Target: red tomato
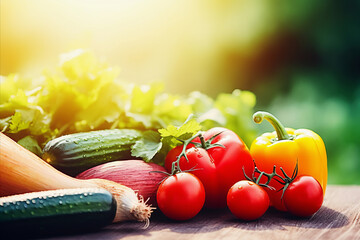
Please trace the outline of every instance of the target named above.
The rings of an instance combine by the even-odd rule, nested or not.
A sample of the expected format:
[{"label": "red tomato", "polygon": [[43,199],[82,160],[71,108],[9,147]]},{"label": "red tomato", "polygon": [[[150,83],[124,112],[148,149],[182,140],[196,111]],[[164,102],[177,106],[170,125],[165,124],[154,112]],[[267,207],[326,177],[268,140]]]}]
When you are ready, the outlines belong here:
[{"label": "red tomato", "polygon": [[158,206],[163,213],[169,218],[176,220],[187,220],[197,215],[202,208],[204,204],[205,200],[205,191],[202,183],[197,177],[190,173],[178,173],[167,178],[161,183],[157,191],[157,200]]},{"label": "red tomato", "polygon": [[[195,169],[192,173],[198,177],[204,185],[206,196],[205,206],[209,208],[219,208],[226,207],[226,199],[228,191],[232,185],[241,180],[245,180],[243,172],[243,168],[248,176],[252,175],[254,168],[254,164],[252,158],[248,149],[244,142],[232,131],[224,128],[213,128],[203,133],[204,140],[207,141],[216,134],[221,133],[212,140],[212,144],[220,144],[225,147],[214,147],[206,150],[206,149],[189,144],[186,153],[189,162],[182,156],[179,162],[181,170],[186,170]],[[178,146],[169,152],[165,160],[165,167],[168,172],[171,172],[172,163],[176,161],[183,147],[184,146]],[[197,138],[192,141],[200,143],[200,139]]]},{"label": "red tomato", "polygon": [[298,176],[293,180],[285,191],[283,198],[284,204],[288,211],[296,216],[305,217],[311,216],[321,208],[323,201],[323,191],[321,186],[319,182],[314,178],[310,176]]},{"label": "red tomato", "polygon": [[240,219],[249,221],[257,219],[261,217],[265,213],[269,206],[270,202],[268,194],[264,190],[263,188],[253,182],[245,180],[242,180],[233,185],[230,189],[227,196],[227,204],[230,210],[234,215]]}]

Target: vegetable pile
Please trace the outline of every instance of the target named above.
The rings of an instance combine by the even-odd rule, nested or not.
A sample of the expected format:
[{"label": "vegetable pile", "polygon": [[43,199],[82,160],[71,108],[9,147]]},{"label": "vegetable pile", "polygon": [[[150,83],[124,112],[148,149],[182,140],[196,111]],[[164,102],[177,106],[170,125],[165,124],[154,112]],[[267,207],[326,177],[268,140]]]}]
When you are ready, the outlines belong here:
[{"label": "vegetable pile", "polygon": [[[321,138],[314,132],[304,129],[297,130],[284,128],[278,119],[266,112],[256,112],[253,117],[255,123],[259,123],[266,118],[274,127],[276,131],[272,133],[265,133],[253,141],[250,150],[235,133],[228,129],[222,128],[213,128],[207,131],[199,132],[187,140],[182,141],[183,145],[173,148],[166,157],[165,166],[170,178],[184,172],[190,172],[198,178],[204,185],[206,197],[204,206],[208,208],[221,208],[227,206],[234,215],[243,220],[254,220],[262,216],[267,210],[271,206],[281,211],[287,211],[292,214],[301,217],[309,217],[318,211],[322,204],[326,188],[327,174],[327,164],[325,147]],[[193,188],[190,193],[202,192],[201,189]],[[159,208],[167,215],[168,210]],[[168,195],[173,196],[173,191],[169,191]],[[188,204],[191,208],[196,204]],[[177,212],[182,215],[184,210]],[[192,188],[189,182],[187,188]]]},{"label": "vegetable pile", "polygon": [[[59,74],[46,73],[38,82],[24,84],[22,79],[14,75],[1,79],[1,91],[6,90],[5,95],[1,94],[0,115],[1,136],[0,155],[0,213],[0,223],[4,226],[11,224],[30,230],[35,228],[42,232],[55,226],[64,218],[68,222],[83,222],[79,229],[105,226],[113,222],[138,220],[148,226],[151,214],[156,207],[168,218],[179,221],[184,221],[193,218],[203,209],[229,209],[237,218],[247,221],[258,219],[271,207],[302,217],[308,217],[316,213],[322,206],[327,180],[327,162],[325,146],[320,136],[310,130],[285,128],[276,117],[266,112],[257,112],[252,116],[255,99],[251,92],[236,90],[231,94],[220,94],[215,100],[199,92],[194,92],[187,96],[181,96],[164,93],[158,84],[143,86],[116,81],[117,70],[97,61],[89,52],[77,51],[63,56]],[[260,123],[265,119],[273,125],[275,132],[266,133],[255,139],[255,131],[253,122]],[[64,231],[71,230],[73,224],[63,225]],[[30,212],[22,215],[17,205]],[[45,215],[40,209],[48,210]]]},{"label": "vegetable pile", "polygon": [[[117,203],[116,213],[113,222],[129,220],[136,220],[144,222],[148,222],[152,211],[152,208],[144,203],[143,199],[139,199],[134,190],[121,184],[111,181],[103,179],[96,179],[82,180],[71,177],[57,170],[50,165],[0,132],[1,151],[0,152],[0,196],[6,196],[25,193],[52,190],[83,188],[102,188],[110,192],[114,197]],[[6,208],[6,205],[0,204],[0,208]],[[61,211],[56,213],[61,215]],[[1,218],[6,216],[0,215]]]}]

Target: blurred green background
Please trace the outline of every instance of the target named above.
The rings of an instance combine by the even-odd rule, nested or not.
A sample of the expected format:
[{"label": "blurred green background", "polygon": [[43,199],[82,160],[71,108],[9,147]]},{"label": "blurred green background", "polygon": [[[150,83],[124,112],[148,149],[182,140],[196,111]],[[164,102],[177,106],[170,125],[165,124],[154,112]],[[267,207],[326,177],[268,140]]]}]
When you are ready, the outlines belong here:
[{"label": "blurred green background", "polygon": [[[287,127],[312,129],[322,137],[327,148],[330,184],[360,184],[360,41],[360,1],[298,0],[289,1],[279,0],[171,1],[144,1],[104,0],[73,1],[35,0],[31,1],[11,0],[2,0],[0,4],[0,47],[0,75],[15,73],[35,76],[46,68],[56,66],[59,54],[78,48],[86,48],[94,51],[97,56],[104,57],[112,65],[121,67],[121,78],[138,83],[146,83],[154,81],[164,81],[167,92],[185,94],[198,89],[214,98],[221,92],[231,92],[236,88],[253,91],[257,98],[256,110],[264,110],[274,113]],[[259,133],[272,130],[269,124],[264,124],[259,127]]]}]

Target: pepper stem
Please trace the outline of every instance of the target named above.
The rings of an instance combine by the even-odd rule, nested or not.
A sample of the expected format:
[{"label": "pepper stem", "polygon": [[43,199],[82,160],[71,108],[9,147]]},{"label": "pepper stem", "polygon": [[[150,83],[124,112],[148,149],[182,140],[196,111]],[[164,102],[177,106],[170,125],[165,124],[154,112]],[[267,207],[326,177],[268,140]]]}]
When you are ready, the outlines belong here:
[{"label": "pepper stem", "polygon": [[279,140],[287,140],[292,139],[286,131],[285,128],[277,118],[268,112],[258,111],[253,116],[253,118],[254,122],[260,124],[264,119],[268,121],[274,128],[277,134],[278,141]]}]

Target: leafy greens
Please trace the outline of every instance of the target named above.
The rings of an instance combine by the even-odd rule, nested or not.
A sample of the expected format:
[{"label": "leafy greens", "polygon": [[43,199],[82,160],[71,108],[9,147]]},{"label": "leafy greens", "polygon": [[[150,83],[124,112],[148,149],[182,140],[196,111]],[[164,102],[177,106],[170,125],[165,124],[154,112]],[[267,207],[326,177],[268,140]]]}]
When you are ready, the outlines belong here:
[{"label": "leafy greens", "polygon": [[[188,137],[200,130],[206,130],[212,127],[221,126],[234,130],[248,145],[252,141],[256,133],[251,118],[256,101],[253,93],[236,89],[231,93],[221,93],[214,99],[198,91],[191,92],[187,95],[180,95],[165,92],[163,84],[155,83],[143,85],[118,80],[119,70],[100,61],[89,51],[77,50],[60,56],[60,66],[55,72],[45,71],[39,78],[27,79],[16,74],[0,77],[0,130],[37,155],[41,155],[41,150],[48,141],[56,137],[66,134],[104,129],[127,128],[143,130],[143,138],[134,145],[132,152],[133,156],[160,163],[168,150],[181,143],[175,139]],[[187,119],[191,115],[193,119]]]}]

